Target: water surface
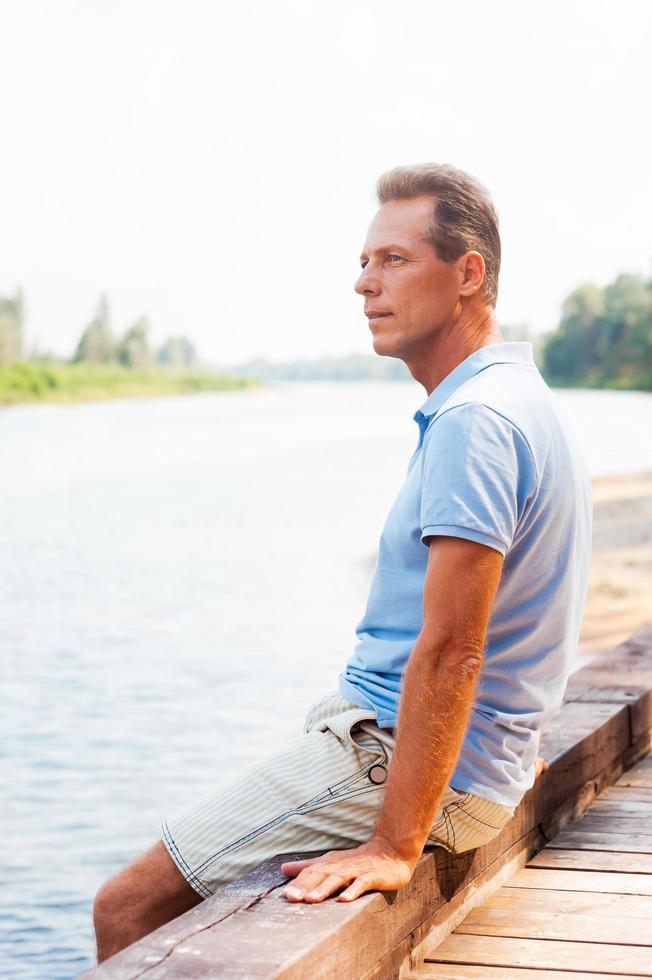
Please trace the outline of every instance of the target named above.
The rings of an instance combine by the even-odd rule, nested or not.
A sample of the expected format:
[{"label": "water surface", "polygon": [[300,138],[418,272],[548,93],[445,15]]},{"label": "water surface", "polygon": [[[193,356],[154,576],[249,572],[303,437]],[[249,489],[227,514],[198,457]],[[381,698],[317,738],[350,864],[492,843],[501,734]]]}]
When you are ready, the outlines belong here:
[{"label": "water surface", "polygon": [[[419,432],[411,416],[426,398],[422,388],[411,383],[287,384],[264,390],[72,405],[19,406],[0,410],[0,644],[2,671],[0,726],[3,777],[0,933],[4,947],[0,976],[69,980],[93,965],[90,903],[101,882],[157,840],[160,821],[299,731],[309,704],[333,687],[354,642],[383,521],[402,480]],[[652,468],[652,395],[568,390],[557,394],[573,418],[593,474]]]}]

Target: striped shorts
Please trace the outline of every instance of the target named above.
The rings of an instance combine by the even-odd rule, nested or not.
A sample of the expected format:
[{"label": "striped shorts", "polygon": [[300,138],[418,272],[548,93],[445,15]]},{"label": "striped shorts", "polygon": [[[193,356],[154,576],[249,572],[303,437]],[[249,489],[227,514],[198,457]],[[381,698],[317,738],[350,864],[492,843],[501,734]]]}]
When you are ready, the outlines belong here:
[{"label": "striped shorts", "polygon": [[[186,881],[205,898],[265,860],[278,854],[299,851],[323,851],[354,847],[370,839],[383,798],[385,781],[394,746],[393,730],[379,729],[374,712],[350,703],[334,690],[310,708],[301,735],[283,749],[251,767],[229,785],[202,798],[162,824],[162,840]],[[425,846],[440,846],[456,855],[492,840],[513,815],[514,809],[448,787]]]}]

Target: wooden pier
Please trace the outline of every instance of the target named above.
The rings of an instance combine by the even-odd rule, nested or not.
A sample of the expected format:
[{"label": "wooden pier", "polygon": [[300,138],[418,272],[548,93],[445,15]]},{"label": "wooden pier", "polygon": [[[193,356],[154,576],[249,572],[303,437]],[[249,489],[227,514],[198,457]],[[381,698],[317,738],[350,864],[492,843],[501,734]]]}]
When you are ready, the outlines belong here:
[{"label": "wooden pier", "polygon": [[652,977],[652,757],[648,757],[652,725],[652,625],[572,675],[563,706],[543,737],[541,752],[551,766],[535,783],[500,836],[484,847],[456,857],[436,848],[423,853],[410,885],[393,893],[368,893],[352,903],[291,904],[281,895],[286,879],[277,869],[288,855],[274,857],[201,904],[87,974],[95,980],[178,980],[201,977],[366,980],[433,978],[507,980],[596,980],[600,978]]},{"label": "wooden pier", "polygon": [[596,980],[606,978],[652,977],[652,757],[647,756],[598,797],[579,821],[568,826],[480,906],[476,907],[443,942],[424,949],[423,964],[403,976],[421,980],[538,980]]}]

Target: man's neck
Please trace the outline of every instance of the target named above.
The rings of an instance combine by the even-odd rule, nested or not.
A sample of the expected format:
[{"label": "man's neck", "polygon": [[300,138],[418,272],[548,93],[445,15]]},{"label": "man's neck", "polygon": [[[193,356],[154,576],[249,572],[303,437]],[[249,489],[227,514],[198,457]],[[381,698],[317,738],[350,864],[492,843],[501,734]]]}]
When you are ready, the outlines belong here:
[{"label": "man's neck", "polygon": [[492,344],[505,342],[492,309],[484,308],[480,311],[463,310],[458,320],[452,320],[441,328],[425,348],[415,352],[405,362],[413,377],[425,388],[428,395],[438,386],[440,382],[464,360],[479,349]]}]

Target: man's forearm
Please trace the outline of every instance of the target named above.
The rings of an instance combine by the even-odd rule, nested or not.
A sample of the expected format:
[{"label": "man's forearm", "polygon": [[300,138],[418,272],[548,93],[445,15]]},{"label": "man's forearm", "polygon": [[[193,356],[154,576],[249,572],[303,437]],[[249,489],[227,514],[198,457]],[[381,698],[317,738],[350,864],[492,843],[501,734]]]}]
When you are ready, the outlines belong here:
[{"label": "man's forearm", "polygon": [[422,631],[413,649],[404,675],[395,746],[387,780],[384,800],[373,835],[386,841],[402,855],[415,862],[421,854],[460,752],[473,701],[482,651],[473,647],[447,643],[438,649],[435,641]]}]

